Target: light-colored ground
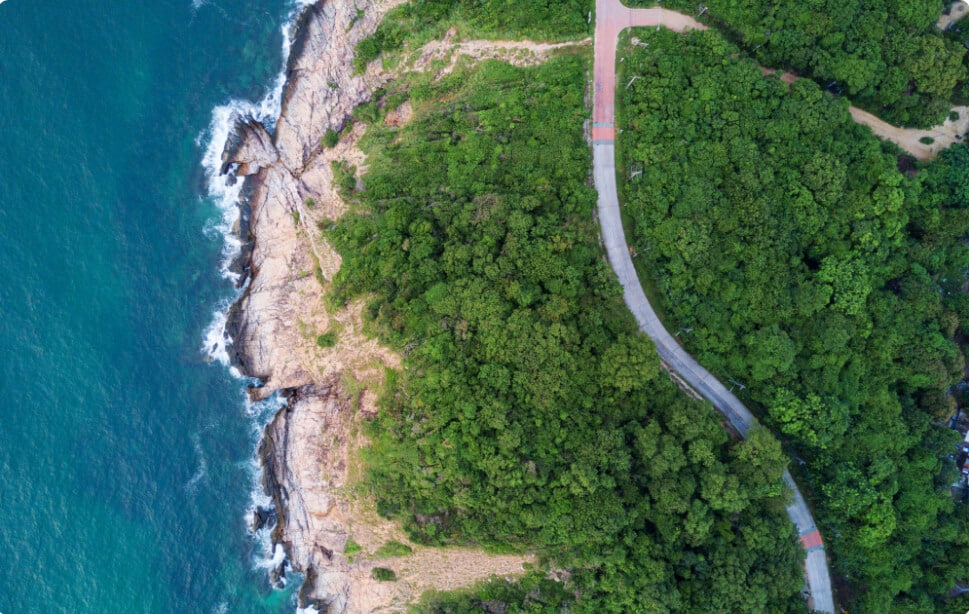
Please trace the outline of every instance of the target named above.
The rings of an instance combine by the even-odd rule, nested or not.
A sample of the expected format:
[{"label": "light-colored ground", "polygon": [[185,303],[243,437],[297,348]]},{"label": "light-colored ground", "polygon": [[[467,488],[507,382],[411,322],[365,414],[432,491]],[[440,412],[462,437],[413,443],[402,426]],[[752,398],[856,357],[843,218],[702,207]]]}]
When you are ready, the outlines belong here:
[{"label": "light-colored ground", "polygon": [[579,41],[559,43],[544,43],[524,40],[520,41],[457,40],[457,31],[451,28],[442,40],[427,43],[410,57],[406,69],[420,71],[436,70],[436,79],[452,72],[460,59],[465,58],[475,62],[487,59],[495,59],[504,61],[516,66],[531,66],[545,61],[551,52],[562,49],[591,45],[591,38]]},{"label": "light-colored ground", "polygon": [[[951,109],[960,116],[955,120],[946,120],[943,124],[927,129],[917,129],[901,128],[890,124],[868,112],[853,106],[849,108],[851,115],[856,122],[870,127],[876,136],[894,143],[917,159],[923,161],[931,160],[940,152],[956,143],[961,142],[969,130],[969,106],[959,106]],[[922,143],[923,138],[933,139],[933,143]]]},{"label": "light-colored ground", "polygon": [[953,24],[963,19],[969,12],[969,4],[961,0],[956,0],[952,5],[948,14],[943,14],[936,23],[936,27],[941,31],[945,31]]},{"label": "light-colored ground", "polygon": [[[928,161],[944,150],[956,143],[962,142],[969,131],[969,106],[958,106],[951,109],[959,115],[956,120],[946,119],[943,124],[926,129],[903,128],[895,126],[862,109],[852,106],[848,109],[854,121],[869,127],[876,136],[894,143],[920,161]],[[761,66],[761,70],[764,75],[777,74],[783,82],[790,84],[800,78],[791,72],[780,72]],[[933,139],[931,143],[922,142],[923,138]]]}]

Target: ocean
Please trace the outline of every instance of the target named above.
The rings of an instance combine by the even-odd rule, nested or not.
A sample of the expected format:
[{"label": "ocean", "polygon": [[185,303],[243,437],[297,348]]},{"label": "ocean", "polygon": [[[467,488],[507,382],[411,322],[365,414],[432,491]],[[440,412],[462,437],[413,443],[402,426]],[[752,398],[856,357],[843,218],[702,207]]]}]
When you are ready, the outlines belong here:
[{"label": "ocean", "polygon": [[292,17],[295,0],[10,0],[0,3],[0,383],[4,398],[0,411],[0,548],[4,561],[0,583],[0,613],[41,612],[275,612],[292,610],[295,579],[286,590],[273,591],[265,578],[266,538],[249,532],[247,510],[259,495],[254,453],[260,428],[273,411],[269,404],[252,407],[245,402],[244,383],[210,355],[222,355],[219,313],[238,292],[224,268],[234,248],[225,235],[234,218],[234,191],[209,174],[233,112],[274,113],[284,49],[284,26]]}]

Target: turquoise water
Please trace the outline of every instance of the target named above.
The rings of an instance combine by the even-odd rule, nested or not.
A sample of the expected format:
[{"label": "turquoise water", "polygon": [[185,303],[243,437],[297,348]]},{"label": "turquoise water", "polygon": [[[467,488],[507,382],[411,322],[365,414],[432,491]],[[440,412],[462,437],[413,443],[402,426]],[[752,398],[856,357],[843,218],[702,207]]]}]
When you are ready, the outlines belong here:
[{"label": "turquoise water", "polygon": [[45,0],[9,0],[0,5],[0,380],[4,397],[0,412],[0,547],[4,560],[0,582],[0,612],[272,612],[292,608],[289,593],[271,591],[253,561],[261,555],[261,544],[246,532],[256,428],[243,402],[242,385],[221,365],[208,363],[200,347],[215,306],[234,294],[230,283],[221,277],[223,239],[213,228],[222,215],[217,205],[203,197],[205,179],[200,163],[213,108],[234,98],[259,99],[280,70],[283,25],[292,3],[285,0]]}]

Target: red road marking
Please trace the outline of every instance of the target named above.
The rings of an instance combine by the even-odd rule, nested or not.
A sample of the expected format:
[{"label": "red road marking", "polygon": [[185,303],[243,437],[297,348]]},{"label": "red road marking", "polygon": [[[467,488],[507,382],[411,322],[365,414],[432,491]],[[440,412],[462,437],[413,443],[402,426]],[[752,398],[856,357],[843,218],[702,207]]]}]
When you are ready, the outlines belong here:
[{"label": "red road marking", "polygon": [[819,546],[823,546],[823,542],[820,534],[818,530],[814,530],[814,531],[799,538],[803,548],[806,550]]},{"label": "red road marking", "polygon": [[607,127],[598,127],[594,126],[592,129],[592,141],[611,141],[615,139],[615,128],[611,126]]}]

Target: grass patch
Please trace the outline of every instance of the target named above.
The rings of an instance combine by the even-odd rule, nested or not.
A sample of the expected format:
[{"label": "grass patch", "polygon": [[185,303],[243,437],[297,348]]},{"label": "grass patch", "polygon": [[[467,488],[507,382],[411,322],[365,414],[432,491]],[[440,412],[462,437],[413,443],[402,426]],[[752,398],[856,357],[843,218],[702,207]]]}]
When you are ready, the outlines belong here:
[{"label": "grass patch", "polygon": [[388,568],[376,567],[371,570],[371,577],[376,580],[381,581],[397,581],[397,577],[395,572]]},{"label": "grass patch", "polygon": [[331,331],[318,335],[316,342],[319,347],[324,348],[330,348],[335,346],[337,342],[337,337],[336,333]]},{"label": "grass patch", "polygon": [[321,147],[329,149],[334,147],[339,143],[340,133],[332,129],[328,129],[324,135],[320,140]]},{"label": "grass patch", "polygon": [[349,539],[346,541],[343,553],[346,557],[360,552],[364,549],[360,545],[351,538],[347,538]]},{"label": "grass patch", "polygon": [[391,540],[386,543],[377,550],[373,555],[377,558],[388,558],[406,556],[412,553],[413,549],[407,545],[397,541]]}]

